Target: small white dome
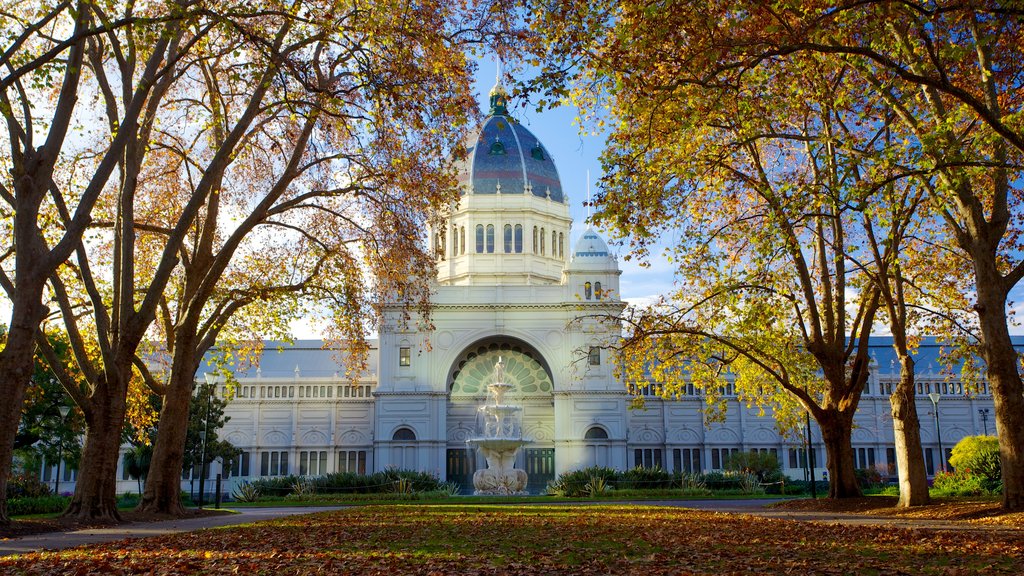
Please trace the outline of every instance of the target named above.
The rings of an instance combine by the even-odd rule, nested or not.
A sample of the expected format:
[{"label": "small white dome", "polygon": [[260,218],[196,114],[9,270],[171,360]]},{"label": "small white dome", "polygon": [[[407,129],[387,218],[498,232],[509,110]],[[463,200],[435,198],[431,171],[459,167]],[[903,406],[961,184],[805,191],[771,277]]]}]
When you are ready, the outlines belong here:
[{"label": "small white dome", "polygon": [[607,245],[604,241],[592,228],[588,228],[577,242],[573,255],[575,257],[606,257],[610,256],[609,250]]},{"label": "small white dome", "polygon": [[568,266],[568,270],[618,270],[617,260],[611,253],[606,243],[592,228],[588,228],[577,242],[573,251],[572,259]]}]

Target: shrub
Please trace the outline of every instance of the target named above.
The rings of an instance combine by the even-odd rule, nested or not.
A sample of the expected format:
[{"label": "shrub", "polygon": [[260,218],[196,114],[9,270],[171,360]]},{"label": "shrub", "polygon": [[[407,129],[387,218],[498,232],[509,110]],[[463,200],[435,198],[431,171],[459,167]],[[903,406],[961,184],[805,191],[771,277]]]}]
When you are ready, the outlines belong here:
[{"label": "shrub", "polygon": [[131,492],[127,492],[118,497],[117,504],[118,508],[132,508],[138,505],[140,499],[140,495]]},{"label": "shrub", "polygon": [[317,486],[311,479],[300,478],[292,486],[292,494],[288,496],[294,495],[297,498],[302,498],[311,496],[317,494]]},{"label": "shrub", "polygon": [[260,487],[251,482],[246,481],[236,485],[233,490],[232,497],[235,501],[242,502],[256,502],[261,497]]},{"label": "shrub", "polygon": [[607,493],[611,489],[604,477],[595,475],[591,477],[590,481],[585,486],[585,490],[588,496],[595,497]]},{"label": "shrub", "polygon": [[981,478],[983,487],[989,491],[998,491],[1001,484],[1001,466],[999,454],[998,440],[992,436],[968,436],[960,440],[953,448],[950,463],[955,469],[964,471]]},{"label": "shrub", "polygon": [[660,467],[648,468],[638,467],[625,471],[620,474],[615,485],[619,488],[628,489],[654,489],[669,488],[673,484],[671,475]]},{"label": "shrub", "polygon": [[762,487],[757,475],[751,472],[742,472],[738,474],[739,480],[739,487],[743,494],[764,494],[764,488]]},{"label": "shrub", "polygon": [[739,452],[732,454],[725,459],[724,467],[727,471],[753,473],[761,483],[772,482],[778,482],[782,477],[781,465],[776,455],[768,452],[747,451],[749,452]]},{"label": "shrub", "polygon": [[40,481],[35,474],[23,473],[9,477],[6,492],[6,500],[17,498],[34,498],[52,495],[49,485]]},{"label": "shrub", "polygon": [[859,486],[863,489],[867,489],[876,488],[882,485],[882,478],[880,472],[874,468],[859,468],[855,470],[855,475]]},{"label": "shrub", "polygon": [[415,491],[412,479],[400,477],[393,481],[393,492],[400,494],[413,494]]},{"label": "shrub", "polygon": [[615,470],[608,467],[595,467],[586,468],[562,473],[556,480],[549,484],[548,491],[556,495],[566,497],[582,497],[588,495],[587,484],[591,482],[592,478],[599,477],[606,484],[611,484],[618,480],[620,474]]},{"label": "shrub", "polygon": [[679,483],[681,489],[684,496],[708,496],[712,494],[711,490],[707,488],[704,477],[700,474],[683,473],[680,478]]},{"label": "shrub", "polygon": [[984,485],[983,478],[966,470],[957,470],[953,472],[940,472],[935,475],[933,485],[934,490],[937,494],[947,496],[977,496],[986,495],[991,493]]},{"label": "shrub", "polygon": [[11,498],[7,500],[7,511],[10,516],[57,513],[61,512],[66,508],[70,501],[70,497],[46,495],[42,496]]}]

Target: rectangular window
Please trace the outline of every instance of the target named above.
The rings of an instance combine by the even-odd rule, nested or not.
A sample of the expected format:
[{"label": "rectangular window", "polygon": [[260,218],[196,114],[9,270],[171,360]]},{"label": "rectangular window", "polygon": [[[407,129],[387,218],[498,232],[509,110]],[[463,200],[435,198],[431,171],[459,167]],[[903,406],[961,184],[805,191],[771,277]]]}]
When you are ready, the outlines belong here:
[{"label": "rectangular window", "polygon": [[722,466],[721,457],[719,449],[715,448],[711,450],[712,462],[710,467],[714,470],[720,470]]},{"label": "rectangular window", "polygon": [[895,448],[886,448],[887,470],[888,476],[897,476],[897,467],[896,452]]},{"label": "rectangular window", "polygon": [[247,452],[242,452],[233,459],[231,465],[230,476],[235,477],[246,477],[250,475],[250,454]]},{"label": "rectangular window", "polygon": [[601,361],[600,348],[595,346],[589,348],[588,361],[589,365],[594,366],[600,365]]},{"label": "rectangular window", "polygon": [[[366,456],[367,452],[364,450],[350,450],[346,451],[339,451],[336,466],[337,472],[346,472],[360,474],[366,474]],[[323,453],[325,459],[327,453]],[[324,465],[326,466],[326,460]]]},{"label": "rectangular window", "polygon": [[288,451],[272,451],[261,453],[261,476],[279,476],[288,475]]},{"label": "rectangular window", "polygon": [[408,347],[401,347],[399,352],[399,365],[403,367],[411,366],[411,349]]},{"label": "rectangular window", "polygon": [[932,476],[935,474],[935,465],[934,458],[933,449],[929,448],[925,448],[924,452],[926,464],[926,469],[927,475]]}]

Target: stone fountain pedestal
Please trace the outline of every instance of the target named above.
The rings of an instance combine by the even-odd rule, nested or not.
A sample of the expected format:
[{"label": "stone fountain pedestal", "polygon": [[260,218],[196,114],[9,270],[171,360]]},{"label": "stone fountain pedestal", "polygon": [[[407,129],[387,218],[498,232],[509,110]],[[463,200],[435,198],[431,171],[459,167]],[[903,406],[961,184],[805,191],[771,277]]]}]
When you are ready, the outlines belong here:
[{"label": "stone fountain pedestal", "polygon": [[526,494],[528,476],[525,471],[514,467],[516,456],[520,447],[531,442],[520,439],[488,439],[480,438],[468,440],[468,444],[476,448],[485,457],[487,464],[487,468],[478,470],[474,473],[473,480],[475,494],[496,495],[507,495]]},{"label": "stone fountain pedestal", "polygon": [[488,401],[480,410],[484,422],[481,436],[467,440],[467,444],[477,449],[484,456],[488,468],[475,471],[473,480],[476,495],[511,495],[526,494],[528,476],[525,470],[514,468],[516,456],[520,448],[532,441],[522,438],[521,429],[521,419],[522,407],[505,403],[504,398],[506,394],[513,386],[505,380],[503,363],[500,357],[494,368],[495,383],[488,385]]}]

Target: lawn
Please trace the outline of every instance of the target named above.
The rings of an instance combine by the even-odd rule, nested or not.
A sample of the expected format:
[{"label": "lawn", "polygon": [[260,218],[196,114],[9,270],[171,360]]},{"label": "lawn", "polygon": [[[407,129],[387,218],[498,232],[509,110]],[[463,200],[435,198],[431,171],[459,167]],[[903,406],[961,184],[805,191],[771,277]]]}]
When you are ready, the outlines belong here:
[{"label": "lawn", "polygon": [[264,523],[0,559],[0,573],[53,574],[205,573],[224,574],[445,574],[449,573],[636,574],[810,573],[829,574],[1020,574],[1024,569],[1024,541],[1018,532],[966,531],[935,531],[818,524],[661,507],[607,505],[603,506],[425,506],[413,504],[352,508]]}]

